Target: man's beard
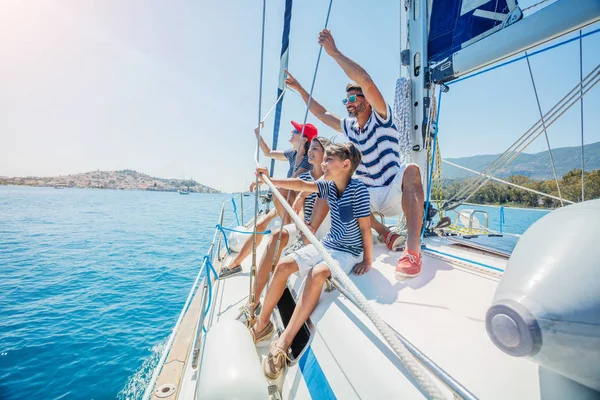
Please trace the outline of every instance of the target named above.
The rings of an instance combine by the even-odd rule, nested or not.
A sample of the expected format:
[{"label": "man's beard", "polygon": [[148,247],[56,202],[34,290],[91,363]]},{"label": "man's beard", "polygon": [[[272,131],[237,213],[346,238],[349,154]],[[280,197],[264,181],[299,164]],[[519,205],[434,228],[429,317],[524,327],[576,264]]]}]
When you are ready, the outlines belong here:
[{"label": "man's beard", "polygon": [[366,106],[363,104],[359,104],[354,107],[354,112],[348,111],[348,115],[351,117],[357,117],[358,113],[362,112],[366,110]]}]

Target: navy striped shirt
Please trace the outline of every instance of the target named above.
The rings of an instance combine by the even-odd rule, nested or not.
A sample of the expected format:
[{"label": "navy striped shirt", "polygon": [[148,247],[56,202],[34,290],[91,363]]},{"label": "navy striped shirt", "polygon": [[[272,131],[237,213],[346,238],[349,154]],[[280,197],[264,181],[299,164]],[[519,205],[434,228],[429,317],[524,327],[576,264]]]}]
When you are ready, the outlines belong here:
[{"label": "navy striped shirt", "polygon": [[370,216],[370,198],[369,193],[365,185],[357,179],[352,178],[346,189],[339,198],[337,194],[337,187],[333,181],[317,180],[318,192],[318,198],[326,198],[330,208],[331,222],[331,230],[321,241],[324,246],[333,250],[337,250],[349,253],[358,257],[363,250],[362,236],[357,219]]},{"label": "navy striped shirt", "polygon": [[287,174],[287,178],[291,178],[298,169],[303,168],[309,171],[313,170],[313,166],[308,162],[308,158],[307,154],[304,155],[299,165],[295,168],[295,160],[297,152],[293,149],[288,149],[284,151],[284,156],[288,159],[289,163],[289,169]]},{"label": "navy striped shirt", "polygon": [[360,129],[356,118],[346,118],[341,121],[342,130],[349,140],[357,146],[361,152],[362,156],[361,162],[355,173],[357,179],[361,180],[367,187],[381,187],[390,185],[399,170],[399,134],[392,118],[392,109],[388,104],[387,109],[387,119],[383,120],[374,109],[363,129]]},{"label": "navy striped shirt", "polygon": [[[317,194],[313,192],[306,197],[304,201],[304,220],[306,224],[310,223],[315,201],[316,201]],[[310,172],[306,172],[299,175],[298,178],[304,181],[313,182],[314,179]]]}]

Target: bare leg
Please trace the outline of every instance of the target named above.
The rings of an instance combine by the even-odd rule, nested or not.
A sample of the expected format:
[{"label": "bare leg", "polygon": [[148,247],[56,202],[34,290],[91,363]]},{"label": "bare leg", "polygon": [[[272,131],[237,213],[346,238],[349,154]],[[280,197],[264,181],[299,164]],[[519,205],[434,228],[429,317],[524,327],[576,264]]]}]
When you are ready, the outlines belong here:
[{"label": "bare leg", "polygon": [[[256,294],[255,298],[258,304],[263,290],[267,283],[271,269],[272,264],[278,237],[279,237],[279,229],[273,233],[266,250],[261,259],[257,269],[256,284]],[[281,239],[277,259],[274,261],[277,262],[283,249],[288,244],[289,235],[286,229],[282,229],[281,234]]]},{"label": "bare leg", "polygon": [[[235,257],[230,265],[233,266],[241,265],[241,264],[246,257],[251,254],[252,250],[252,235],[248,235],[248,237],[239,253]],[[264,232],[270,223],[278,214],[274,211],[270,211],[257,225],[257,232]],[[257,241],[256,246],[260,245],[265,235],[260,233],[257,237]]]},{"label": "bare leg", "polygon": [[386,234],[390,231],[388,227],[383,224],[375,217],[373,213],[372,212],[370,217],[371,223],[371,227],[376,230],[380,237],[384,238]]},{"label": "bare leg", "polygon": [[326,279],[330,276],[330,271],[326,264],[322,263],[314,267],[310,272],[307,278],[304,290],[298,302],[291,318],[286,328],[278,340],[278,344],[284,349],[288,349],[294,338],[308,318],[316,306]]},{"label": "bare leg", "polygon": [[298,267],[295,261],[290,257],[284,257],[278,264],[273,275],[269,289],[266,294],[262,311],[259,315],[256,323],[255,330],[258,332],[262,331],[270,321],[271,315],[274,309],[282,295],[286,287],[288,277],[294,272],[298,271]]},{"label": "bare leg", "polygon": [[[275,196],[274,196],[273,200],[274,206],[278,213],[281,218],[285,215],[285,220],[284,218],[282,222],[282,226],[291,223],[291,218],[283,206]],[[278,189],[279,191],[285,199],[288,199],[288,204],[292,205],[296,197],[296,192],[293,191],[289,191],[285,189]]]},{"label": "bare leg", "polygon": [[420,252],[420,238],[424,212],[423,206],[424,202],[424,191],[422,186],[420,172],[418,167],[414,165],[409,165],[404,173],[402,183],[402,208],[407,220],[407,250],[418,253]]}]

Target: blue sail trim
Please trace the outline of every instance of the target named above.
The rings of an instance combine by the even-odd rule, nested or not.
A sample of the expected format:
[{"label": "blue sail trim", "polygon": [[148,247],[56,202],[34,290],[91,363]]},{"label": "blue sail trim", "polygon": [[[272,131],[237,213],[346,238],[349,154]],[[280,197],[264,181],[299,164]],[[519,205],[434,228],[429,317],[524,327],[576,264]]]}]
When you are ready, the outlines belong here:
[{"label": "blue sail trim", "polygon": [[[279,85],[277,91],[277,100],[281,96],[284,89],[285,72],[284,70],[288,68],[289,50],[289,38],[292,12],[293,0],[286,0],[284,15],[284,25],[282,37],[282,45],[280,57]],[[276,107],[274,121],[272,150],[276,150],[277,148],[281,118],[282,106],[284,98],[282,97]],[[274,158],[271,161],[270,176],[273,177],[275,162]]]},{"label": "blue sail trim", "polygon": [[434,64],[442,61],[461,49],[519,20],[523,16],[516,0],[433,0],[432,12],[430,16],[428,48],[429,62]]}]

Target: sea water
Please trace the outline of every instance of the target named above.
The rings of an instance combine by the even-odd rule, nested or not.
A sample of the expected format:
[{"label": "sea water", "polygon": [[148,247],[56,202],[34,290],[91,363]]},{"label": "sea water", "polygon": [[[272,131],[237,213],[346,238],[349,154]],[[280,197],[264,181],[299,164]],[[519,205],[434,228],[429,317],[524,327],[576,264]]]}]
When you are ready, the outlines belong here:
[{"label": "sea water", "polygon": [[[95,399],[140,398],[179,314],[211,241],[222,204],[226,202],[225,225],[236,224],[229,195],[192,194],[185,196],[174,193],[158,192],[12,187],[0,187],[0,399]],[[541,211],[505,209],[504,232],[523,233],[530,224],[545,214]],[[499,229],[499,208],[464,205],[489,212],[491,229]],[[246,207],[252,208],[254,197],[248,197]],[[238,202],[238,219],[242,208]]]}]

